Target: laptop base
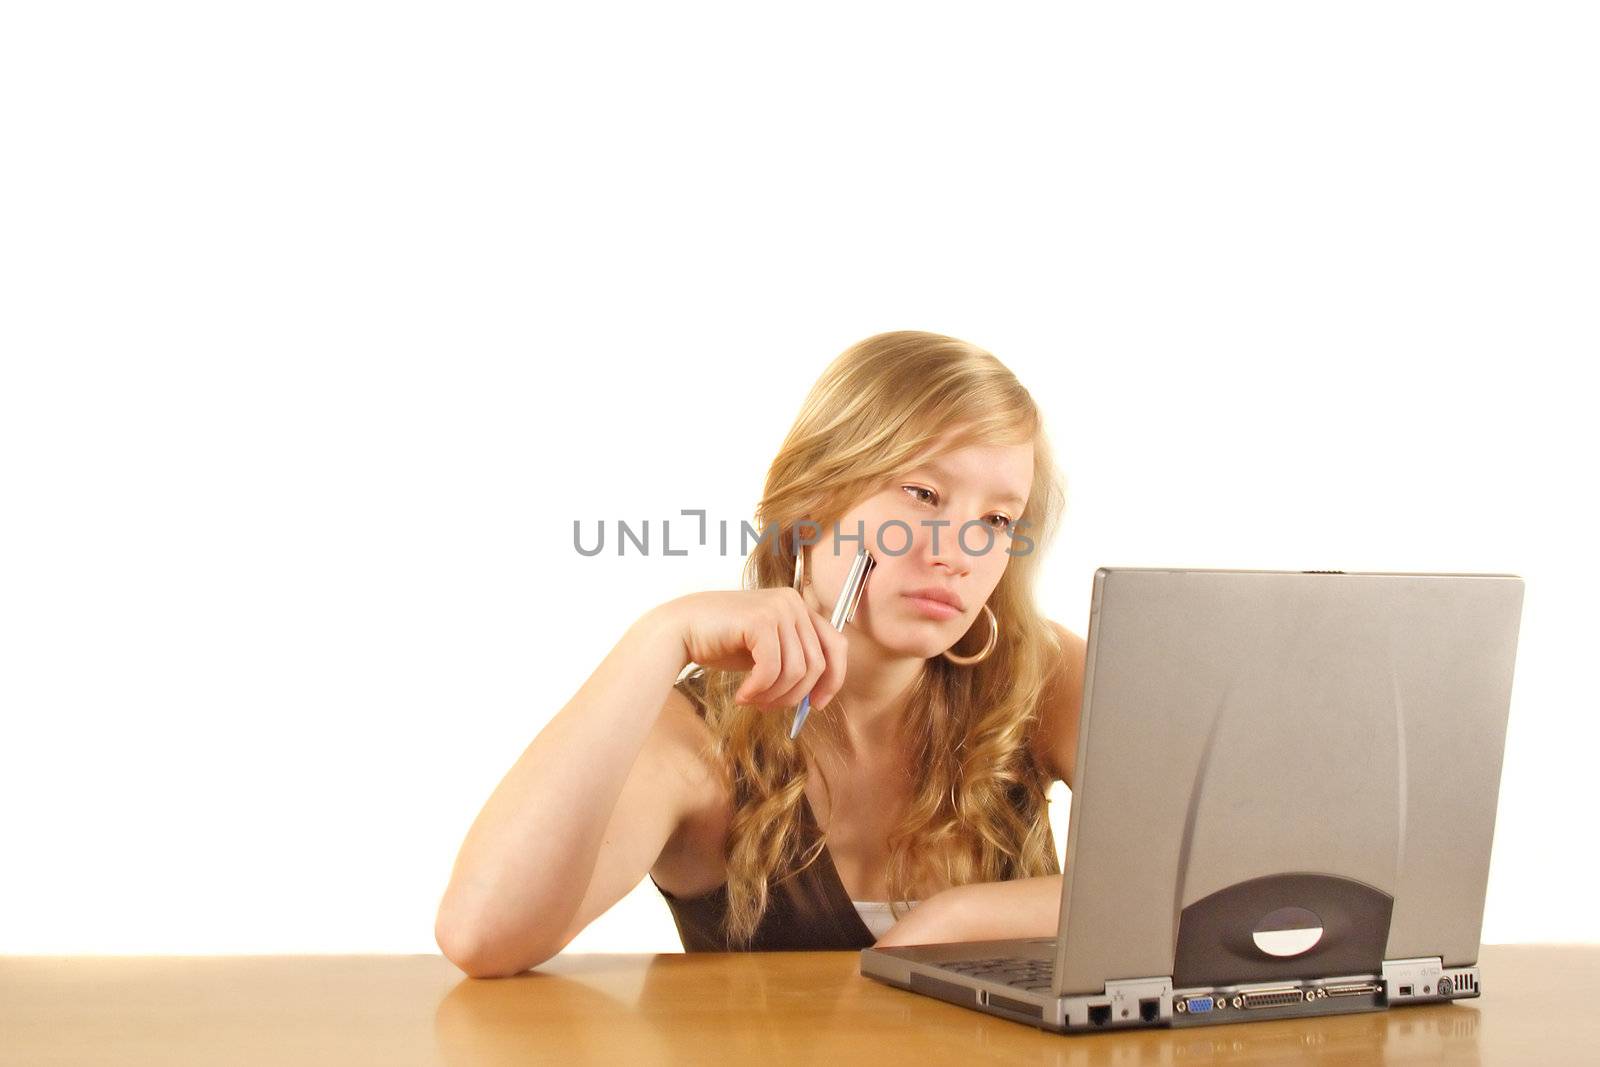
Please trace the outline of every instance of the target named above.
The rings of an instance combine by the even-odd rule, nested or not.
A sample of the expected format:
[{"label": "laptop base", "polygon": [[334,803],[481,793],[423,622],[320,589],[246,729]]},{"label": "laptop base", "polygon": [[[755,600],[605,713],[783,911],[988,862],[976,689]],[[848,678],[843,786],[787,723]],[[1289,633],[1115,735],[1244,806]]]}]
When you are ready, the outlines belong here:
[{"label": "laptop base", "polygon": [[1034,965],[1051,952],[1052,938],[960,944],[862,949],[861,974],[881,982],[1003,1018],[1062,1033],[1150,1027],[1181,1028],[1237,1022],[1381,1011],[1395,1005],[1474,998],[1481,994],[1477,966],[1445,968],[1438,956],[1384,962],[1382,974],[1332,976],[1316,979],[1175,989],[1166,977],[1110,982],[1101,994],[1061,995],[1000,980],[1006,962]]}]

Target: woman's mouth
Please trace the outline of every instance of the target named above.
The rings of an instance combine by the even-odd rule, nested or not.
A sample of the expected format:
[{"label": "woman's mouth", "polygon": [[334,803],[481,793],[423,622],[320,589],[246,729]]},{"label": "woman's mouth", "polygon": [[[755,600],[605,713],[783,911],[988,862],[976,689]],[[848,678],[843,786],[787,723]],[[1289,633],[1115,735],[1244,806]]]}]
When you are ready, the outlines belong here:
[{"label": "woman's mouth", "polygon": [[926,597],[905,594],[905,599],[919,612],[930,618],[943,620],[953,618],[961,614],[958,608],[946,602]]}]

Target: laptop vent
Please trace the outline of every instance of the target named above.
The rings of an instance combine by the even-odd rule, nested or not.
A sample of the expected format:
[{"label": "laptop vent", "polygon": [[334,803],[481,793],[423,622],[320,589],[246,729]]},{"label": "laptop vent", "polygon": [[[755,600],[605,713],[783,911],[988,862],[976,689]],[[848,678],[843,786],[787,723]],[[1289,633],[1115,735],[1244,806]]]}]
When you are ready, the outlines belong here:
[{"label": "laptop vent", "polygon": [[[1478,994],[1478,987],[1475,977],[1469,972],[1445,976],[1441,981],[1441,987],[1445,982],[1451,983],[1448,990],[1452,995],[1459,996]],[[1441,988],[1440,993],[1447,992],[1445,988]]]},{"label": "laptop vent", "polygon": [[[978,992],[976,988],[945,981],[918,971],[911,971],[909,985],[910,989],[965,1007],[978,1007]],[[1023,1001],[990,992],[987,999],[989,1005],[1038,1019],[1043,1019],[1043,1009],[1041,1005]]]},{"label": "laptop vent", "polygon": [[1041,1005],[1023,1001],[990,992],[987,998],[989,1005],[1005,1009],[1034,1018],[1043,1019],[1043,1010]]},{"label": "laptop vent", "polygon": [[966,1007],[974,1007],[977,1003],[977,990],[971,987],[960,985],[933,977],[918,971],[912,971],[910,975],[909,989]]}]

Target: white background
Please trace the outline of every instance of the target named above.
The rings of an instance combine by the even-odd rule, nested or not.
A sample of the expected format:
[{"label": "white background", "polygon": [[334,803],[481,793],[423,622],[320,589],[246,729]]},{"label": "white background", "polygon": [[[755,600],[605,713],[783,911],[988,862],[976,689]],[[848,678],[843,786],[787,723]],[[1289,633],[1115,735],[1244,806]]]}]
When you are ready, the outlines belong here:
[{"label": "white background", "polygon": [[[1593,365],[1597,352],[1597,22],[1592,5],[1391,3],[1324,5],[727,5],[209,4],[8,4],[0,23],[0,951],[15,953],[433,952],[433,913],[468,825],[501,775],[640,612],[681,592],[737,585],[738,557],[578,557],[571,522],[660,520],[697,506],[733,524],[750,515],[772,455],[817,373],[846,345],[883,329],[935,329],[988,347],[1016,371],[1046,412],[1071,499],[1041,595],[1051,615],[1083,634],[1096,565],[1517,572],[1528,580],[1483,940],[1596,940],[1588,806],[1596,750]],[[669,915],[649,882],[573,942],[572,950],[677,950]]]}]

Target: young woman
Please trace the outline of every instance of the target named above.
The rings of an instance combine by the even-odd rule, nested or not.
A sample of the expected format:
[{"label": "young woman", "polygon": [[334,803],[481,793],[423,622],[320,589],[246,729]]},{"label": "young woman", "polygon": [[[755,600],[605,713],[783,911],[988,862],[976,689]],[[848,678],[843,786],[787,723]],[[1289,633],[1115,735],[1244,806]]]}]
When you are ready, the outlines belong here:
[{"label": "young woman", "polygon": [[[1053,779],[1073,785],[1084,641],[1036,612],[1033,586],[1065,501],[1033,398],[994,355],[948,336],[906,330],[873,336],[841,353],[816,383],[769,471],[741,590],[690,593],[644,612],[498,785],[465,839],[439,910],[435,936],[444,954],[471,976],[509,976],[545,961],[649,874],[668,902],[687,950],[837,949],[1055,934],[1061,882],[1045,797]],[[875,561],[855,615],[842,635],[828,621],[854,555],[864,546]],[[797,737],[788,738],[795,707],[810,692],[813,709]]]}]

